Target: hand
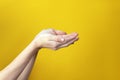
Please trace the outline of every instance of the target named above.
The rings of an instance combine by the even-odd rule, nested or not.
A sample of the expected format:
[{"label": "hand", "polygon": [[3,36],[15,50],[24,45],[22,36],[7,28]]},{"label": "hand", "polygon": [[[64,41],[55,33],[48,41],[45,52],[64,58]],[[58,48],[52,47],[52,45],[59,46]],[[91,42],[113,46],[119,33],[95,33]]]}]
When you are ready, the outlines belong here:
[{"label": "hand", "polygon": [[44,30],[39,33],[35,38],[33,41],[34,43],[35,41],[35,46],[38,48],[49,48],[54,50],[58,50],[57,49],[69,46],[69,45],[74,43],[74,42],[78,40],[78,34],[76,33],[66,34],[65,32],[57,30],[51,29],[46,29],[48,30]]}]

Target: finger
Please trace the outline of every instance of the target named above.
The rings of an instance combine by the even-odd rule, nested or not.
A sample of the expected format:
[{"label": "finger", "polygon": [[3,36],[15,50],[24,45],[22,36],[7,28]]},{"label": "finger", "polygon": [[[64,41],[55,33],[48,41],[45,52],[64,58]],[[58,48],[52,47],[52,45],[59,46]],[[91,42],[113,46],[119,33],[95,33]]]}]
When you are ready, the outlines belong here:
[{"label": "finger", "polygon": [[58,35],[55,40],[55,41],[60,42],[64,44],[76,38],[78,34],[76,33],[71,33],[73,34],[65,35]]},{"label": "finger", "polygon": [[65,39],[64,43],[66,43],[76,38],[78,35],[77,33],[72,33],[70,34],[61,36]]},{"label": "finger", "polygon": [[61,36],[63,35],[57,35],[59,36],[53,35],[51,36],[49,36],[49,40],[51,41],[60,42],[64,42],[66,40]]},{"label": "finger", "polygon": [[59,42],[65,43],[64,44],[76,38],[78,34],[77,33],[73,33],[71,34],[66,35],[62,35],[52,36],[54,35],[50,36],[49,35],[49,40]]},{"label": "finger", "polygon": [[72,44],[79,39],[78,37],[72,40],[67,43],[60,46],[58,47],[61,48],[66,47]]},{"label": "finger", "polygon": [[51,28],[46,31],[50,32],[51,34],[58,35],[65,35],[67,33],[60,30],[56,30],[52,28]]},{"label": "finger", "polygon": [[61,31],[59,30],[55,30],[56,34],[59,35],[66,35],[66,32]]},{"label": "finger", "polygon": [[54,30],[56,29],[51,28],[47,30],[49,31],[48,32],[54,35],[57,35],[56,31]]},{"label": "finger", "polygon": [[62,47],[63,46],[67,46],[71,44],[72,44],[80,38],[78,37],[77,37],[73,39],[68,42],[64,43],[59,42],[61,41],[55,43],[57,44],[57,45]]},{"label": "finger", "polygon": [[64,37],[62,35],[58,35],[58,37],[57,35],[55,41],[57,42],[61,42],[61,43],[65,41]]}]

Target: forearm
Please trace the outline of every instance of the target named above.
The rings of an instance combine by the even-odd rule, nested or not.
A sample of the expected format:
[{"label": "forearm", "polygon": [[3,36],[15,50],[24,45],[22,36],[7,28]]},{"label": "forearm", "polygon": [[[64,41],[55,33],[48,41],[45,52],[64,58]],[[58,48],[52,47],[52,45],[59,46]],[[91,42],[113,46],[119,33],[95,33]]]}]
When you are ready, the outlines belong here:
[{"label": "forearm", "polygon": [[35,46],[33,42],[31,42],[17,57],[4,69],[1,71],[1,75],[0,75],[2,79],[0,80],[16,80],[19,75],[23,70],[26,66],[32,57],[33,55],[37,54],[38,50]]},{"label": "forearm", "polygon": [[37,56],[37,54],[35,54],[31,59],[25,68],[22,72],[17,79],[18,80],[28,80],[29,76],[31,72],[35,61]]}]

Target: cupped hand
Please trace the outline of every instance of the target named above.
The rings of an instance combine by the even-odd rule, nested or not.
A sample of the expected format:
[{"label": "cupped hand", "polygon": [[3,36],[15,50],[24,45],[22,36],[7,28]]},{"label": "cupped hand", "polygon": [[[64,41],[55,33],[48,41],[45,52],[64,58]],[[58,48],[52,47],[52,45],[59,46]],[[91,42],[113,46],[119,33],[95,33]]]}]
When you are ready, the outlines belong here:
[{"label": "cupped hand", "polygon": [[59,30],[49,29],[45,29],[47,30],[42,30],[35,38],[33,41],[35,42],[35,46],[38,48],[49,48],[55,50],[59,49],[60,48],[66,47],[72,44],[79,39],[78,36],[78,34],[77,33],[65,34],[67,33]]}]

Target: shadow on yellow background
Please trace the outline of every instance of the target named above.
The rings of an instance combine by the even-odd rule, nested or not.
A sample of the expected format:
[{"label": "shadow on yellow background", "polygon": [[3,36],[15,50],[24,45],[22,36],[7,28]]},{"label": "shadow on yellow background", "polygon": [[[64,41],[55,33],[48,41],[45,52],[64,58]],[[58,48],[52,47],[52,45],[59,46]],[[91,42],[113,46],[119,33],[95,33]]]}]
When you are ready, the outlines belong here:
[{"label": "shadow on yellow background", "polygon": [[118,0],[1,0],[0,3],[0,59],[0,69],[2,69],[12,61],[30,42],[38,32],[45,28],[53,28],[65,31],[69,33],[72,32],[78,32],[80,36],[80,40],[73,45],[67,48],[61,49],[57,51],[54,51],[46,49],[42,49],[39,53],[37,60],[30,77],[29,80],[120,80],[120,1]]}]

